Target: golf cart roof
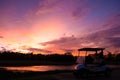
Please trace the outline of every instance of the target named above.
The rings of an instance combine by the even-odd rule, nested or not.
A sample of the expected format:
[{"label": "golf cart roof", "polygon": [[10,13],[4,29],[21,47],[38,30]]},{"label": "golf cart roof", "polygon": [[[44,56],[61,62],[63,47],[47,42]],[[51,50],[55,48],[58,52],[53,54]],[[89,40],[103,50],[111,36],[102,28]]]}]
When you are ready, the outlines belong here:
[{"label": "golf cart roof", "polygon": [[106,49],[104,48],[82,48],[78,49],[78,51],[100,51]]}]

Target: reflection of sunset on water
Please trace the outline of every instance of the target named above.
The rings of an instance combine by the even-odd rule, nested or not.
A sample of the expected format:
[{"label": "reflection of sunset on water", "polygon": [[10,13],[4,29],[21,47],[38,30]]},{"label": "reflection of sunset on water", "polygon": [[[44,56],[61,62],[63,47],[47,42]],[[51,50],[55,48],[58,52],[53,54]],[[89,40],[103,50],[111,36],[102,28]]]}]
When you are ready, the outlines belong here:
[{"label": "reflection of sunset on water", "polygon": [[70,66],[54,66],[50,65],[52,66],[48,65],[50,66],[28,66],[14,67],[2,67],[8,70],[17,71],[23,72],[26,71],[48,71],[61,70],[73,70],[75,66],[76,65]]}]

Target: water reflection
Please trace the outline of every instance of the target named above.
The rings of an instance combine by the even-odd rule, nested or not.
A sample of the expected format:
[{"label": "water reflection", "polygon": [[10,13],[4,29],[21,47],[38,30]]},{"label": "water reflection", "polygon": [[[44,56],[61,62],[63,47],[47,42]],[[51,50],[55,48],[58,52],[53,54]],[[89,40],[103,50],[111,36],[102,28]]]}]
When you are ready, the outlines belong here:
[{"label": "water reflection", "polygon": [[[22,71],[20,72],[29,71],[47,71],[60,70],[74,70],[76,65],[66,66],[50,65],[42,65],[40,66],[25,66],[11,67],[0,67],[0,68],[4,68],[8,70],[15,71]],[[108,65],[109,67],[114,68],[120,68],[120,65]]]},{"label": "water reflection", "polygon": [[60,70],[73,70],[75,66],[76,65],[68,66],[51,66],[53,65],[49,66],[51,65],[47,66],[46,65],[44,66],[25,66],[11,67],[1,67],[7,69],[7,70],[18,71],[23,71],[21,72],[26,71],[47,71]]}]

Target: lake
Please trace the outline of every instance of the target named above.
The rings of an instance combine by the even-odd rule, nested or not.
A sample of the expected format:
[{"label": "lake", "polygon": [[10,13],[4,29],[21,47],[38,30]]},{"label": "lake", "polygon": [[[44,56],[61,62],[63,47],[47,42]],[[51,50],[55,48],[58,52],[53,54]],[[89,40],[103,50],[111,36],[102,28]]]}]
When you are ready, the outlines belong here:
[{"label": "lake", "polygon": [[0,67],[0,68],[4,68],[8,70],[15,71],[25,72],[26,71],[48,71],[61,70],[74,70],[75,66],[76,65],[69,66],[65,66],[51,65],[42,65],[38,66],[24,66],[10,67]]},{"label": "lake", "polygon": [[[15,71],[25,72],[26,71],[43,71],[41,72],[45,71],[49,71],[60,70],[74,70],[76,65],[66,66],[50,65],[41,65],[39,66],[24,66],[10,67],[0,67],[0,68],[4,68],[8,70]],[[109,67],[114,68],[120,68],[120,65],[108,65]]]}]

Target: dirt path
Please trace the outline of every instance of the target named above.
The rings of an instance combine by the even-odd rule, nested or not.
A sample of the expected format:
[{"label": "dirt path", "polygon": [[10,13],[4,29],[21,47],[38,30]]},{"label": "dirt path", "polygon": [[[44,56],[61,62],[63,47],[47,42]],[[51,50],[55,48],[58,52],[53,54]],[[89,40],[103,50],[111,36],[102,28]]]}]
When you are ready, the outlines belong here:
[{"label": "dirt path", "polygon": [[120,80],[120,69],[116,69],[118,70],[113,70],[111,77],[107,78],[103,77],[92,78],[84,79],[79,78],[79,79],[73,76],[73,74],[69,72],[67,73],[61,73],[53,75],[53,77],[54,77],[59,80]]},{"label": "dirt path", "polygon": [[68,72],[70,73],[62,73],[54,75],[55,78],[59,80],[78,80],[78,79],[74,77],[72,73]]}]

